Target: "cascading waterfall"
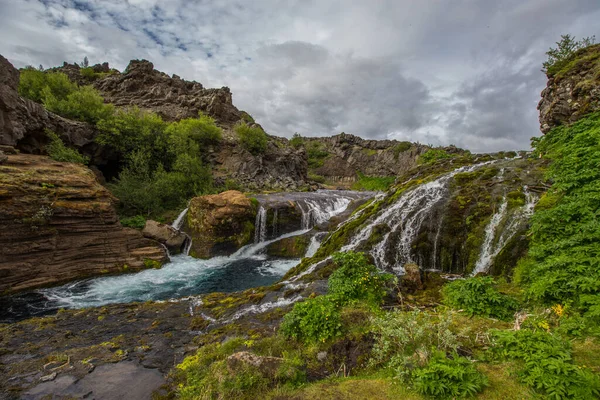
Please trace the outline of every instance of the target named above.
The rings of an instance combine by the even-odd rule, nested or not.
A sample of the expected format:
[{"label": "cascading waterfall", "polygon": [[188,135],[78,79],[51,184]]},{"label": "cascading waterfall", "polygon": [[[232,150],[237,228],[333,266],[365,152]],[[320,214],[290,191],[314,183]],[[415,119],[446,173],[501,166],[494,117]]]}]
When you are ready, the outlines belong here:
[{"label": "cascading waterfall", "polygon": [[254,242],[257,243],[264,242],[266,239],[266,235],[267,213],[267,209],[262,206],[260,206],[256,216],[255,227],[255,231]]},{"label": "cascading waterfall", "polygon": [[312,236],[306,251],[305,257],[312,257],[315,255],[319,248],[322,240],[327,234],[326,232],[321,232]]},{"label": "cascading waterfall", "polygon": [[[448,193],[448,184],[453,176],[459,173],[472,171],[494,162],[489,161],[471,166],[461,167],[430,182],[420,185],[404,194],[393,204],[382,212],[354,236],[348,244],[342,247],[342,251],[352,251],[368,240],[376,226],[383,224],[388,226],[389,230],[371,251],[373,257],[378,268],[385,270],[391,269],[398,274],[404,273],[403,264],[413,261],[411,255],[411,246],[425,219],[436,205],[443,200]],[[393,265],[387,261],[386,256],[392,246],[395,250]],[[399,238],[397,243],[391,243],[393,234]]]},{"label": "cascading waterfall", "polygon": [[275,208],[273,214],[272,231],[272,235],[273,237],[277,237],[277,230],[278,210],[276,209]]},{"label": "cascading waterfall", "polygon": [[171,226],[176,229],[180,231],[182,227],[184,222],[184,219],[188,212],[189,208],[185,208],[178,216],[172,224]]},{"label": "cascading waterfall", "polygon": [[[498,210],[492,217],[485,230],[485,238],[481,249],[479,258],[472,273],[473,276],[479,273],[487,273],[494,259],[500,252],[506,244],[517,232],[521,223],[533,215],[534,208],[538,198],[530,192],[526,186],[523,189],[526,199],[526,203],[507,217],[507,207],[508,203],[505,196]],[[497,231],[502,221],[506,221],[502,230],[498,235]],[[505,218],[509,218],[508,222]]]}]

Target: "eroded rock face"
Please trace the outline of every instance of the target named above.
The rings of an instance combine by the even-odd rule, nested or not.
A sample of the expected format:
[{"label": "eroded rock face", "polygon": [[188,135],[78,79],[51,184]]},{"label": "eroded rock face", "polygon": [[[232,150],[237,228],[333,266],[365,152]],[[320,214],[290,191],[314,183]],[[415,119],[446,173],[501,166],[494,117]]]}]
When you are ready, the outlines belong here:
[{"label": "eroded rock face", "polygon": [[573,123],[588,113],[600,110],[600,44],[580,50],[575,56],[573,63],[567,68],[549,78],[546,88],[541,93],[542,98],[538,104],[540,128],[543,133],[547,133],[553,128],[559,125]]},{"label": "eroded rock face", "polygon": [[78,148],[82,152],[92,158],[92,162],[96,164],[103,164],[108,156],[103,148],[93,141],[97,133],[94,127],[86,123],[69,120],[47,111],[42,105],[21,97],[18,92],[19,72],[10,62],[0,55],[0,145],[13,146],[25,153],[36,154],[42,154],[44,146],[49,142],[44,130],[48,129],[57,133],[65,144]]},{"label": "eroded rock face", "polygon": [[187,227],[192,238],[191,256],[199,258],[208,258],[219,255],[230,254],[244,245],[249,243],[253,240],[257,207],[251,200],[238,191],[231,190],[219,194],[196,197],[191,200],[187,217]]},{"label": "eroded rock face", "polygon": [[44,156],[24,155],[9,155],[7,161],[0,166],[0,292],[11,292],[43,286],[48,286],[86,277],[108,273],[129,272],[145,268],[145,261],[150,260],[161,263],[167,260],[165,249],[153,240],[144,238],[139,231],[121,227],[113,207],[114,197],[97,182],[92,171],[83,165],[56,162]]},{"label": "eroded rock face", "polygon": [[145,237],[155,240],[165,245],[171,254],[178,254],[182,252],[186,241],[188,239],[186,235],[171,226],[154,221],[148,220],[142,232]]}]

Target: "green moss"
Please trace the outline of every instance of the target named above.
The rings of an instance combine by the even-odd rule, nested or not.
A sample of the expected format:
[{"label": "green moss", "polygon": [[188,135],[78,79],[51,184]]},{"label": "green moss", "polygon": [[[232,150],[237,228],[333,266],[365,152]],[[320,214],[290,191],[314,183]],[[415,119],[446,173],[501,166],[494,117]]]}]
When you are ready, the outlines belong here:
[{"label": "green moss", "polygon": [[146,258],[145,260],[144,258],[144,267],[148,269],[159,269],[163,266],[162,265],[159,261]]}]

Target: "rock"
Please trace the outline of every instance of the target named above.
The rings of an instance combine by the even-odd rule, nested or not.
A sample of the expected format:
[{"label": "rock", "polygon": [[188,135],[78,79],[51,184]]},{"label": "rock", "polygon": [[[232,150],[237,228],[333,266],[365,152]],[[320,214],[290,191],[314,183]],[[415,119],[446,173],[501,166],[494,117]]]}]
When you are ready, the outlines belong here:
[{"label": "rock", "polygon": [[402,287],[408,290],[423,290],[423,284],[421,276],[421,271],[418,265],[414,263],[408,263],[404,265],[405,274],[401,277],[401,283]]},{"label": "rock", "polygon": [[142,232],[145,237],[153,239],[165,245],[171,254],[177,254],[181,253],[188,238],[184,233],[179,231],[171,226],[154,221],[148,220]]},{"label": "rock", "polygon": [[282,364],[284,360],[283,358],[264,356],[259,356],[253,353],[246,351],[242,351],[230,355],[227,359],[227,367],[232,372],[240,371],[248,367],[252,367],[259,371],[262,374],[268,377],[273,378],[277,375],[277,371]]},{"label": "rock", "polygon": [[19,154],[9,155],[6,163],[0,165],[0,268],[3,276],[0,282],[0,292],[12,292],[57,284],[101,274],[140,270],[144,268],[146,260],[162,263],[167,261],[165,249],[156,241],[145,238],[138,230],[121,227],[113,205],[116,200],[109,191],[97,182],[92,171],[80,164],[56,162],[45,156]]},{"label": "rock", "polygon": [[321,362],[325,360],[327,356],[327,352],[326,351],[322,351],[318,353],[317,352],[317,357],[318,361],[322,361]]},{"label": "rock", "polygon": [[1,164],[8,160],[8,157],[4,152],[0,151],[0,164]]},{"label": "rock", "polygon": [[538,104],[540,128],[543,133],[547,133],[553,128],[559,125],[573,123],[586,114],[600,110],[600,76],[597,71],[600,70],[600,63],[598,59],[600,52],[600,43],[578,51],[574,57],[570,68],[555,76],[548,75],[547,87],[541,93],[542,98]]},{"label": "rock", "polygon": [[187,217],[187,224],[192,241],[190,255],[199,258],[208,258],[213,256],[230,254],[244,245],[249,243],[253,240],[257,207],[251,200],[238,191],[231,190],[219,194],[196,197],[191,200]]},{"label": "rock", "polygon": [[305,255],[310,242],[310,238],[314,235],[310,231],[304,234],[281,239],[269,244],[266,248],[266,252],[270,257],[289,258],[301,258]]},{"label": "rock", "polygon": [[41,382],[47,382],[52,381],[57,377],[57,373],[55,372],[52,373],[48,375],[42,376],[40,379]]}]

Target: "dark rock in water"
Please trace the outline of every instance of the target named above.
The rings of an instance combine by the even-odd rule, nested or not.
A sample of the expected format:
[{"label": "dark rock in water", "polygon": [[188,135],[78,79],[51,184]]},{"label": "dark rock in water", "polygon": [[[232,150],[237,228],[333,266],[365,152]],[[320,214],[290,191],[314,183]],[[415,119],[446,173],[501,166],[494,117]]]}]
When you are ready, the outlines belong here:
[{"label": "dark rock in water", "polygon": [[208,258],[218,255],[229,254],[252,241],[254,236],[257,205],[239,191],[230,190],[216,195],[208,195],[193,198],[190,202],[187,218],[187,223],[192,239],[191,256],[199,258]]},{"label": "dark rock in water", "polygon": [[185,243],[188,238],[185,234],[170,226],[165,224],[150,220],[148,220],[142,232],[145,237],[155,240],[165,245],[171,254],[178,254],[182,252]]},{"label": "dark rock in water", "polygon": [[144,268],[146,260],[162,263],[166,261],[166,252],[159,243],[143,237],[138,230],[121,227],[113,205],[115,200],[108,190],[97,182],[92,171],[80,164],[55,162],[46,156],[22,155],[8,155],[8,161],[0,165],[0,268],[3,276],[0,282],[0,292],[14,292],[37,287],[53,285],[76,279],[109,273],[130,272]]}]

